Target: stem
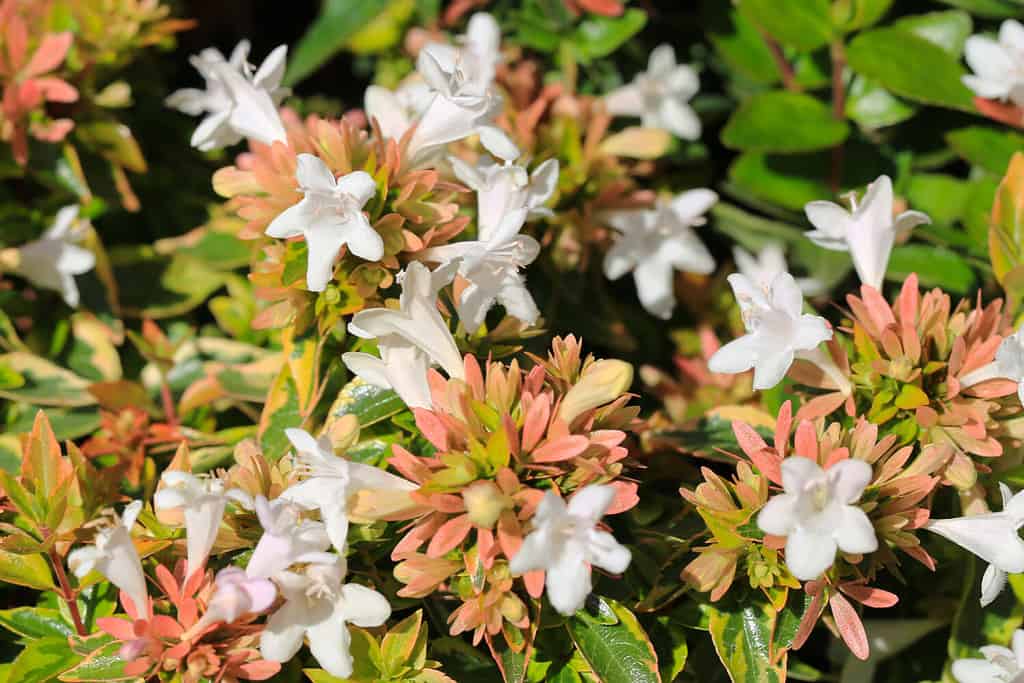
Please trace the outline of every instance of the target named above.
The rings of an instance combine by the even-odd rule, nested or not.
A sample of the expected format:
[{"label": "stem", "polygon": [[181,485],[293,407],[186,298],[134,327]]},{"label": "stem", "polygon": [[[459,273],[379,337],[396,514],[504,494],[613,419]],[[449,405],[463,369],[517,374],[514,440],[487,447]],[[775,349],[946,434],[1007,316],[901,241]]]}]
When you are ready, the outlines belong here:
[{"label": "stem", "polygon": [[779,43],[762,30],[762,36],[766,43],[774,61],[781,75],[784,88],[788,91],[799,93],[803,91],[799,83],[796,81],[795,72],[791,64],[787,61]]},{"label": "stem", "polygon": [[166,422],[172,427],[177,427],[179,423],[172,394],[168,383],[166,377],[162,377],[160,387],[161,398],[165,415]]},{"label": "stem", "polygon": [[[846,93],[844,79],[844,72],[846,64],[846,59],[844,47],[841,41],[832,43],[830,51],[832,63],[832,111],[834,119],[842,121],[845,117]],[[839,143],[832,149],[832,157],[830,179],[830,185],[833,192],[838,193],[842,181],[844,161],[844,149],[843,144]]]},{"label": "stem", "polygon": [[84,636],[89,635],[83,623],[79,611],[75,594],[70,585],[64,567],[62,559],[53,546],[48,553],[50,561],[56,575],[61,590],[62,596],[67,605],[73,621],[76,631],[79,636]]}]

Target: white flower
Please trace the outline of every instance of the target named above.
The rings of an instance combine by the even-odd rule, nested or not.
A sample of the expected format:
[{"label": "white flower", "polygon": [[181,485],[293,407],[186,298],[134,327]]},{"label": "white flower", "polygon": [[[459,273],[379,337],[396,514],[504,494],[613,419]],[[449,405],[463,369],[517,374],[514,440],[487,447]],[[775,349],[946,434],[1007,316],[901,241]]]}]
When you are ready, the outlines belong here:
[{"label": "white flower", "polygon": [[850,211],[833,202],[823,201],[812,201],[805,206],[806,215],[816,229],[807,233],[807,237],[823,248],[838,251],[849,251],[856,271],[862,283],[880,290],[883,282],[892,249],[896,238],[908,232],[917,225],[930,223],[930,218],[920,211],[906,211],[894,217],[893,212],[893,191],[891,179],[884,175],[869,185],[862,201],[858,203],[854,194],[849,195]]},{"label": "white flower", "polygon": [[953,662],[952,673],[958,683],[1020,683],[1024,678],[1024,630],[1019,629],[1014,632],[1012,639],[1012,650],[1003,646],[987,645],[979,648],[985,659],[958,659]]},{"label": "white flower", "polygon": [[544,570],[546,591],[551,605],[561,614],[569,616],[581,608],[592,589],[591,576],[591,564],[615,574],[623,573],[631,562],[631,553],[609,533],[595,527],[616,496],[614,487],[605,485],[589,485],[576,492],[567,504],[559,496],[549,491],[538,506],[532,519],[533,529],[510,562],[509,569],[514,575],[536,570]]},{"label": "white flower", "polygon": [[420,262],[413,262],[408,265],[401,278],[403,290],[400,299],[400,309],[376,308],[363,310],[354,315],[348,329],[353,335],[363,338],[377,338],[381,358],[358,352],[346,352],[342,357],[347,367],[365,381],[376,386],[394,389],[408,406],[429,408],[432,404],[426,375],[431,362],[441,365],[450,377],[462,379],[464,375],[463,359],[447,325],[437,307],[438,291],[452,280],[458,264],[452,263],[432,271]]},{"label": "white flower", "polygon": [[663,319],[669,319],[676,302],[674,292],[674,270],[705,274],[712,272],[716,266],[713,257],[691,228],[705,223],[704,215],[719,198],[712,190],[698,189],[682,193],[669,202],[661,201],[654,210],[623,210],[604,213],[604,220],[622,234],[606,255],[604,262],[604,273],[609,279],[616,280],[632,270],[640,302],[648,312]]},{"label": "white flower", "polygon": [[272,51],[256,71],[248,62],[249,42],[242,41],[235,47],[228,61],[216,48],[208,48],[189,60],[206,81],[205,91],[189,88],[175,91],[166,100],[167,105],[194,116],[206,114],[192,136],[191,144],[204,152],[232,145],[244,138],[250,138],[266,144],[286,140],[286,134],[276,107],[289,91],[281,87],[288,47],[283,45]]},{"label": "white flower", "polygon": [[148,608],[148,595],[145,577],[139,556],[129,533],[142,509],[142,501],[136,500],[126,506],[120,519],[115,516],[98,529],[92,546],[81,547],[71,552],[68,558],[69,568],[80,580],[95,569],[128,596],[138,615],[146,615]]},{"label": "white flower", "polygon": [[435,247],[424,251],[421,256],[425,261],[436,261],[446,264],[459,259],[459,273],[470,283],[462,292],[457,302],[458,312],[466,329],[475,330],[482,324],[487,312],[496,301],[501,303],[510,314],[531,325],[536,321],[539,311],[518,270],[534,262],[541,248],[533,237],[518,234],[526,220],[551,214],[543,206],[554,192],[558,177],[558,160],[546,160],[530,174],[522,167],[509,160],[502,164],[483,164],[475,168],[457,159],[452,159],[453,168],[458,178],[478,193],[478,239]]},{"label": "white flower", "polygon": [[188,577],[203,568],[215,542],[227,501],[231,499],[251,509],[252,501],[248,495],[237,489],[226,490],[222,481],[213,477],[201,477],[185,472],[168,470],[160,477],[164,486],[155,493],[153,501],[155,510],[163,510],[183,508],[186,533]]},{"label": "white flower", "polygon": [[490,81],[494,70],[473,51],[430,43],[420,51],[417,61],[417,70],[431,90],[433,96],[416,123],[416,128],[409,143],[409,153],[414,156],[421,156],[432,149],[478,133],[496,140],[501,139],[503,146],[514,146],[503,131],[491,125],[502,104],[501,96],[494,92]]},{"label": "white flower", "polygon": [[662,44],[650,53],[647,71],[637,74],[632,83],[617,89],[607,95],[604,99],[608,112],[614,115],[641,117],[644,127],[666,129],[682,139],[697,140],[701,134],[701,121],[688,103],[699,90],[699,79],[695,70],[687,65],[677,65],[675,53],[670,45]]},{"label": "white flower", "polygon": [[968,38],[965,45],[965,59],[975,74],[962,76],[963,83],[979,97],[987,99],[1008,100],[1019,106],[1024,106],[1024,26],[1016,20],[1008,19],[1001,24],[997,41],[982,35],[973,35]]},{"label": "white flower", "polygon": [[314,563],[307,565],[303,573],[284,572],[277,579],[286,602],[268,618],[266,628],[261,634],[260,645],[262,656],[269,661],[284,662],[290,661],[302,646],[304,636],[308,638],[310,651],[322,668],[334,677],[347,678],[353,673],[353,661],[349,651],[350,635],[347,627],[349,623],[366,628],[380,626],[390,617],[391,609],[385,597],[376,591],[358,584],[343,582],[346,570],[343,558],[335,558],[331,563]]},{"label": "white flower", "polygon": [[713,355],[708,365],[711,372],[735,374],[755,368],[753,386],[757,390],[771,389],[785,376],[798,353],[815,351],[820,343],[832,338],[832,330],[822,317],[802,313],[803,297],[793,277],[784,272],[777,275],[768,288],[758,287],[742,274],[731,274],[728,279],[741,310],[747,334],[726,344]]},{"label": "white flower", "polygon": [[407,81],[393,91],[380,86],[370,85],[364,93],[364,109],[368,118],[377,120],[384,138],[400,139],[429,105],[433,95],[429,86],[423,81]]},{"label": "white flower", "polygon": [[383,256],[383,239],[371,225],[362,211],[363,206],[376,194],[376,184],[371,176],[363,171],[356,171],[337,179],[321,158],[303,152],[297,159],[296,176],[303,199],[277,216],[266,229],[266,234],[280,239],[303,235],[308,245],[307,288],[311,291],[323,291],[333,274],[334,261],[342,247],[346,246],[354,255],[369,261],[379,261]]},{"label": "white flower", "polygon": [[254,578],[273,578],[304,556],[313,553],[321,553],[330,547],[331,541],[322,522],[300,519],[302,509],[290,501],[280,498],[268,502],[262,495],[255,499],[256,513],[264,531],[252,554],[246,569],[247,575]]},{"label": "white flower", "polygon": [[[776,275],[788,271],[788,267],[785,257],[785,253],[782,246],[776,243],[770,243],[763,246],[756,256],[736,244],[733,248],[733,255],[738,271],[758,286],[765,288],[769,288]],[[822,282],[812,278],[797,278],[796,282],[805,296],[816,296],[826,291]]]},{"label": "white flower", "polygon": [[872,524],[863,510],[855,504],[872,478],[872,467],[862,460],[844,459],[824,471],[811,459],[795,456],[784,460],[781,465],[784,493],[772,497],[761,510],[757,519],[758,525],[765,533],[787,537],[785,556],[786,565],[795,577],[804,581],[816,579],[833,564],[837,550],[847,553],[862,554],[877,551],[878,543]]},{"label": "white flower", "polygon": [[95,257],[92,252],[76,244],[82,235],[86,223],[78,217],[79,205],[69,205],[59,210],[52,224],[39,239],[25,244],[13,251],[12,269],[38,287],[60,292],[65,302],[72,308],[79,306],[80,296],[74,276],[84,274],[95,267]]},{"label": "white flower", "polygon": [[1007,573],[1024,573],[1024,544],[1017,532],[1024,524],[1024,491],[1013,495],[1005,484],[999,484],[1004,506],[1002,511],[949,519],[931,520],[923,527],[953,542],[990,564],[983,577],[981,603],[988,605],[1001,591],[1005,583]]},{"label": "white flower", "polygon": [[995,362],[1000,376],[1010,379],[1018,383],[1018,396],[1022,404],[1024,404],[1024,327],[1003,340],[996,352]]},{"label": "white flower", "polygon": [[243,569],[230,566],[219,571],[215,579],[215,590],[207,605],[203,616],[191,630],[193,632],[199,631],[208,626],[218,622],[233,623],[246,614],[253,614],[265,611],[272,606],[277,596],[277,587],[270,579],[249,577]]},{"label": "white flower", "polygon": [[372,466],[350,461],[334,455],[329,437],[314,438],[306,431],[299,429],[286,429],[285,434],[296,450],[297,472],[305,476],[305,480],[286,489],[279,497],[307,509],[318,509],[332,543],[339,553],[344,553],[349,522],[347,508],[349,496],[363,489],[412,491],[418,488],[416,484]]}]

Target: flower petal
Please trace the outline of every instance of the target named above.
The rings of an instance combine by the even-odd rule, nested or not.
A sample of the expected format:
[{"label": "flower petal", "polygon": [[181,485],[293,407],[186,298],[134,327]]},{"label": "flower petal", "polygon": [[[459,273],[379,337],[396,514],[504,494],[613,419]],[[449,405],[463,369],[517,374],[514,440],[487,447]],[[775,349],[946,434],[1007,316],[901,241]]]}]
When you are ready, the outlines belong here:
[{"label": "flower petal", "polygon": [[785,553],[786,564],[792,574],[800,580],[806,581],[819,578],[834,562],[837,546],[835,541],[828,535],[816,534],[798,527],[788,536]]}]

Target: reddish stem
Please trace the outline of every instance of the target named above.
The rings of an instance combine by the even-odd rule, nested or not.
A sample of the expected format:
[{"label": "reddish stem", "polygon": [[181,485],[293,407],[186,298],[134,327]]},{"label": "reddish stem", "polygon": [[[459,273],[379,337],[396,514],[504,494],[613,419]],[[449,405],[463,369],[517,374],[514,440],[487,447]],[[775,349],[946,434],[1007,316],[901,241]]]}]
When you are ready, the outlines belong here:
[{"label": "reddish stem", "polygon": [[166,378],[162,378],[160,386],[161,398],[165,415],[165,420],[169,426],[177,428],[179,423],[172,394]]},{"label": "reddish stem", "polygon": [[766,33],[762,31],[762,35],[765,41],[775,63],[781,75],[784,88],[788,91],[795,92],[802,92],[802,88],[797,81],[793,67],[786,58],[779,43],[772,38]]},{"label": "reddish stem", "polygon": [[71,586],[64,568],[63,560],[56,551],[56,548],[51,548],[49,552],[49,559],[56,575],[61,590],[62,596],[67,605],[73,621],[77,634],[84,637],[88,634],[83,622],[78,608],[76,596]]},{"label": "reddish stem", "polygon": [[[846,64],[845,50],[842,42],[837,41],[831,45],[832,75],[832,112],[835,119],[841,121],[845,119],[846,93],[844,79],[844,72]],[[834,193],[838,193],[842,181],[844,161],[844,145],[840,142],[832,149],[832,159],[830,177],[830,187]]]}]

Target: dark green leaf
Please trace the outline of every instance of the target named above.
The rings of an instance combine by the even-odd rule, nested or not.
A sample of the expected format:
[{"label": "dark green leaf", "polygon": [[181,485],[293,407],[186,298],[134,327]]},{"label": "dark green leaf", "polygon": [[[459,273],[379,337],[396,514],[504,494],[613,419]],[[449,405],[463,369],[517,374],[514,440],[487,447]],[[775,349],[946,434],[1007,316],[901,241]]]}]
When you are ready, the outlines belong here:
[{"label": "dark green leaf", "polygon": [[968,263],[958,254],[940,247],[921,244],[912,244],[894,248],[885,277],[892,281],[903,282],[910,273],[918,273],[922,287],[940,287],[949,292],[959,294],[966,294],[974,284],[975,279],[974,272]]},{"label": "dark green leaf", "polygon": [[405,404],[394,391],[371,385],[357,378],[345,385],[329,411],[331,422],[345,415],[352,414],[358,418],[360,426],[365,427],[379,422],[399,413],[405,409]]},{"label": "dark green leaf", "polygon": [[707,35],[716,51],[729,67],[743,77],[756,83],[768,85],[778,82],[780,78],[779,70],[762,35],[755,25],[731,5],[715,0],[706,0],[702,5],[702,24],[706,27]]},{"label": "dark green leaf", "polygon": [[73,633],[73,629],[62,618],[57,610],[45,608],[19,607],[0,611],[0,625],[12,632],[24,637],[32,639],[47,637],[65,637]]},{"label": "dark green leaf", "polygon": [[710,609],[709,629],[716,651],[734,683],[782,683],[786,677],[785,667],[773,664],[772,651],[772,634],[775,628],[776,612],[763,598],[751,596],[747,599],[736,601],[727,605],[720,605]]},{"label": "dark green leaf", "polygon": [[285,85],[294,85],[313,72],[344,48],[350,38],[385,9],[389,0],[324,0],[320,14],[295,47],[290,56],[284,81]]},{"label": "dark green leaf", "polygon": [[845,122],[834,119],[829,108],[817,99],[803,94],[781,91],[758,94],[745,102],[729,121],[722,134],[722,141],[727,147],[748,151],[787,153],[812,151],[832,147],[842,142],[848,135],[848,126]]},{"label": "dark green leaf", "polygon": [[643,28],[647,20],[647,13],[639,9],[630,9],[617,18],[597,15],[590,15],[579,24],[571,40],[577,56],[584,64],[594,59],[607,56],[616,50]]},{"label": "dark green leaf", "polygon": [[1024,135],[1008,130],[983,126],[972,126],[955,130],[946,134],[946,140],[959,155],[969,162],[997,175],[1001,176],[1005,174],[1013,153],[1024,149]]},{"label": "dark green leaf", "polygon": [[787,0],[783,3],[776,0],[744,0],[740,4],[740,10],[755,23],[781,43],[803,51],[811,51],[828,43],[832,37],[832,24],[829,0]]},{"label": "dark green leaf", "polygon": [[599,620],[578,615],[567,620],[567,628],[579,651],[586,660],[597,678],[605,683],[652,683],[661,681],[657,659],[654,649],[647,635],[633,614],[623,606],[607,598],[598,598],[618,617],[618,623],[604,624]]},{"label": "dark green leaf", "polygon": [[66,638],[49,637],[36,640],[25,647],[13,662],[8,674],[8,681],[22,683],[48,683],[56,678],[60,674],[73,666],[80,659],[70,648]]}]

